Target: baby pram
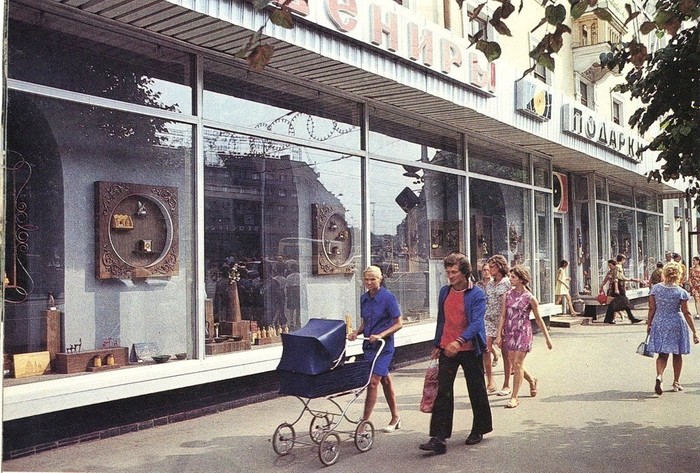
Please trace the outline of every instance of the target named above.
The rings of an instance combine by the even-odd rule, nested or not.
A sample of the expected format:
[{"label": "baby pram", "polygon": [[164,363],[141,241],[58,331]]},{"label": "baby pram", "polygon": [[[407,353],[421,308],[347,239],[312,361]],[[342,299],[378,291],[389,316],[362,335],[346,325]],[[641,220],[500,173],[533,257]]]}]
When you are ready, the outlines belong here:
[{"label": "baby pram", "polygon": [[[347,417],[348,409],[368,386],[376,359],[349,362],[345,357],[346,325],[343,321],[319,319],[310,319],[307,325],[297,331],[282,335],[283,353],[277,369],[279,376],[281,394],[296,396],[304,406],[295,421],[280,424],[275,430],[272,440],[273,449],[279,456],[287,455],[296,444],[318,447],[318,457],[325,466],[333,465],[338,459],[341,440],[354,439],[355,446],[361,453],[371,449],[374,439],[374,427],[370,421],[360,419],[354,420]],[[294,427],[308,412],[311,416],[308,434],[298,435]],[[324,404],[329,410],[310,407],[311,400],[325,398]],[[352,397],[343,408],[336,399],[347,394]],[[340,430],[340,425],[344,420],[353,425],[351,430]],[[381,346],[377,353],[377,357],[383,347],[384,341],[380,339]]]}]

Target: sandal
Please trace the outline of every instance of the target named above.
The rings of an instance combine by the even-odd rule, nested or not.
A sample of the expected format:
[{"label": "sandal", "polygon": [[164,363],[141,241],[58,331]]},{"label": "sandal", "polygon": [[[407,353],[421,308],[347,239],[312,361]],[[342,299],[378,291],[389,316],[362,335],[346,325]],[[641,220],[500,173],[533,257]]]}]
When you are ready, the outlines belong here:
[{"label": "sandal", "polygon": [[511,389],[509,388],[505,388],[496,392],[496,395],[499,396],[503,397],[504,396],[509,396],[511,393]]},{"label": "sandal", "polygon": [[532,384],[531,382],[530,385],[530,396],[532,397],[536,397],[538,391],[537,388],[537,382],[538,382],[537,378],[533,378]]},{"label": "sandal", "polygon": [[498,393],[498,389],[494,387],[490,388],[487,388],[487,394],[496,394]]},{"label": "sandal", "polygon": [[672,386],[674,392],[679,392],[683,391],[683,389],[682,385],[678,382],[674,382]]},{"label": "sandal", "polygon": [[519,406],[519,401],[520,400],[511,398],[511,399],[504,407],[509,409],[513,409]]}]

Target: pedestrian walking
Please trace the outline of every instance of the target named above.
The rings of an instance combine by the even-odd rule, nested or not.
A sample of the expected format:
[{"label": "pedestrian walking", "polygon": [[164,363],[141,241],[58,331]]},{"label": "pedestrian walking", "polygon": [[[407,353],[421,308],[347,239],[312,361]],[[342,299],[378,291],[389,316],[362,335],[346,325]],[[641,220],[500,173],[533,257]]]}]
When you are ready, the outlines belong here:
[{"label": "pedestrian walking", "polygon": [[555,287],[555,296],[556,294],[555,304],[562,304],[562,313],[566,313],[567,306],[571,316],[576,316],[580,315],[574,309],[570,293],[570,283],[571,279],[566,272],[569,266],[569,262],[566,260],[561,260],[559,265]]},{"label": "pedestrian walking", "polygon": [[492,431],[492,417],[484,377],[483,354],[486,350],[486,337],[484,323],[486,300],[484,292],[470,281],[471,266],[466,256],[460,253],[451,253],[443,261],[449,283],[441,288],[439,295],[437,323],[432,358],[439,358],[438,391],[433,407],[430,423],[430,440],[418,447],[422,450],[442,454],[446,452],[446,439],[451,437],[453,427],[454,407],[454,382],[458,370],[461,365],[465,377],[473,415],[471,431],[465,442],[468,446],[481,442],[484,434]]},{"label": "pedestrian walking", "polygon": [[611,285],[608,290],[608,295],[613,296],[613,300],[608,304],[605,317],[604,322],[608,324],[615,324],[614,318],[615,312],[624,310],[632,324],[640,323],[642,319],[635,318],[631,311],[631,305],[626,295],[626,285],[627,281],[640,282],[635,278],[627,278],[624,272],[624,263],[627,257],[623,254],[618,254],[615,260],[608,260],[609,265],[615,264],[611,269],[612,277],[607,276],[601,285],[600,292],[603,292],[603,288],[606,282]]},{"label": "pedestrian walking", "polygon": [[[402,327],[402,321],[400,309],[395,297],[389,290],[381,286],[382,276],[381,268],[374,266],[368,266],[363,273],[363,280],[367,291],[360,298],[361,317],[362,321],[359,327],[348,335],[348,340],[355,340],[360,333],[364,335],[363,350],[365,359],[376,359],[372,375],[367,390],[364,407],[363,420],[369,420],[377,399],[378,387],[381,382],[391,414],[391,419],[389,423],[383,430],[388,433],[402,428],[393,384],[389,371],[389,366],[392,360],[394,352],[394,339],[393,334]],[[378,358],[376,354],[380,346],[379,339],[385,339],[385,344]]]},{"label": "pedestrian walking", "polygon": [[684,391],[680,381],[683,360],[681,355],[690,353],[690,340],[688,328],[692,331],[694,344],[700,343],[688,306],[689,295],[679,284],[681,279],[682,269],[679,263],[672,262],[664,265],[664,282],[653,286],[649,294],[649,307],[647,323],[647,332],[649,336],[647,351],[658,354],[656,361],[656,377],[654,389],[657,395],[663,394],[663,374],[667,365],[669,354],[673,354],[673,373],[674,377],[672,388],[674,392]]},{"label": "pedestrian walking", "polygon": [[[486,298],[485,325],[488,355],[483,358],[486,377],[486,387],[489,394],[498,392],[494,383],[493,370],[498,360],[498,346],[492,342],[496,339],[504,296],[511,287],[509,278],[507,277],[509,269],[507,261],[505,257],[501,255],[495,255],[488,259],[488,267],[491,280],[486,286],[485,290]],[[504,370],[510,371],[510,365],[505,355],[503,355],[504,365]],[[490,355],[493,354],[493,361]]]},{"label": "pedestrian walking", "polygon": [[[512,288],[506,293],[502,309],[502,314],[495,343],[501,346],[502,352],[507,354],[514,371],[513,386],[510,399],[505,408],[516,408],[519,404],[518,394],[524,378],[529,384],[531,397],[536,397],[538,390],[538,380],[530,375],[524,367],[525,356],[532,350],[533,336],[529,314],[532,312],[538,325],[544,336],[548,349],[552,350],[552,342],[546,326],[540,315],[538,301],[530,291],[529,286],[531,279],[529,273],[523,266],[517,265],[510,270],[510,280]],[[505,372],[505,377],[509,379],[510,373]]]}]

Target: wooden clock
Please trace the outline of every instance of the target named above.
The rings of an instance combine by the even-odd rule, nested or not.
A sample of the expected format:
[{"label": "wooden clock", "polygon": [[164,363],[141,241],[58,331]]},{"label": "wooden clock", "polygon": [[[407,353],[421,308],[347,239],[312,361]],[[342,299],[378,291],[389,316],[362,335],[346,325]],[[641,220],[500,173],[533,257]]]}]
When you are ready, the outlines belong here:
[{"label": "wooden clock", "polygon": [[320,204],[312,204],[313,228],[313,262],[312,273],[318,275],[341,274],[353,272],[355,267],[352,261],[354,255],[353,246],[353,236],[344,216],[344,209],[339,206]]},{"label": "wooden clock", "polygon": [[136,184],[98,181],[95,185],[96,278],[101,279],[134,279],[160,276],[165,277],[177,275],[179,270],[178,198],[177,188]]}]

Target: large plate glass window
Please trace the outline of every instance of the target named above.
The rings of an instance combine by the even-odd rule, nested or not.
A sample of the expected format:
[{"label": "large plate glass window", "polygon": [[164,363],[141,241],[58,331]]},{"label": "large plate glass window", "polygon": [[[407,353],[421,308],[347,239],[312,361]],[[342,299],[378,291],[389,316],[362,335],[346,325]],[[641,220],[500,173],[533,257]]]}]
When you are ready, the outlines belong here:
[{"label": "large plate glass window", "polygon": [[[484,263],[492,256],[498,254],[505,256],[510,266],[517,264],[525,265],[532,274],[532,263],[531,190],[481,179],[471,178],[470,183],[470,234],[472,265],[474,270]],[[550,224],[543,222],[543,226],[548,230]],[[543,216],[548,212],[543,209]]]},{"label": "large plate glass window", "polygon": [[464,161],[462,155],[462,134],[443,129],[432,123],[418,120],[412,117],[407,117],[382,109],[370,107],[370,116],[369,150],[372,154],[406,161],[405,172],[412,173],[419,172],[412,163],[428,163],[453,169],[464,170]]},{"label": "large plate glass window", "polygon": [[254,136],[206,128],[204,135],[205,163],[204,241],[207,304],[211,317],[208,326],[240,321],[253,323],[253,330],[274,340],[281,330],[293,330],[305,325],[310,317],[345,320],[346,316],[357,313],[361,250],[360,159],[355,156],[334,153]]},{"label": "large plate glass window", "polygon": [[[30,14],[31,8],[25,7],[21,9],[10,8],[11,23],[9,29],[9,77],[15,79],[85,94],[186,114],[192,114],[191,65],[191,56],[153,42],[96,28],[45,12]],[[41,17],[41,25],[25,23]],[[42,25],[51,25],[52,29],[45,29]]]},{"label": "large plate glass window", "polygon": [[[470,173],[477,173],[486,176],[493,177],[518,182],[524,184],[530,184],[530,173],[529,156],[525,153],[519,152],[500,146],[491,146],[481,143],[477,143],[470,141],[468,147],[468,164]],[[538,166],[538,174],[540,167]]]},{"label": "large plate glass window", "polygon": [[308,87],[257,74],[251,75],[247,69],[205,59],[203,116],[207,120],[277,135],[283,138],[296,138],[310,141],[323,146],[359,149],[361,144],[361,106],[347,99],[315,90]]},{"label": "large plate glass window", "polygon": [[405,166],[372,160],[370,164],[368,184],[369,189],[371,264],[379,266],[384,273],[386,286],[396,295],[404,315],[409,322],[416,322],[436,314],[437,291],[445,282],[444,275],[443,258],[452,251],[463,251],[463,210],[461,197],[464,186],[464,177],[427,169],[419,169],[414,172],[406,171]]},{"label": "large plate glass window", "polygon": [[[8,219],[5,260],[6,273],[5,302],[5,353],[37,352],[46,348],[42,326],[48,303],[64,314],[60,335],[65,342],[59,350],[79,346],[81,350],[128,348],[135,344],[149,343],[163,353],[193,353],[193,319],[194,255],[190,224],[193,220],[192,181],[192,126],[151,117],[17,92],[9,92],[8,149],[6,198]],[[165,251],[165,243],[170,248],[167,274],[154,274],[150,269],[164,262],[157,256]],[[110,192],[102,202],[95,190],[97,181],[112,181]],[[113,235],[96,251],[96,230],[101,228]],[[95,272],[99,264],[114,277],[101,279]],[[184,229],[176,242],[173,230]],[[87,363],[78,370],[86,371]],[[114,213],[104,215],[107,208]]]}]

